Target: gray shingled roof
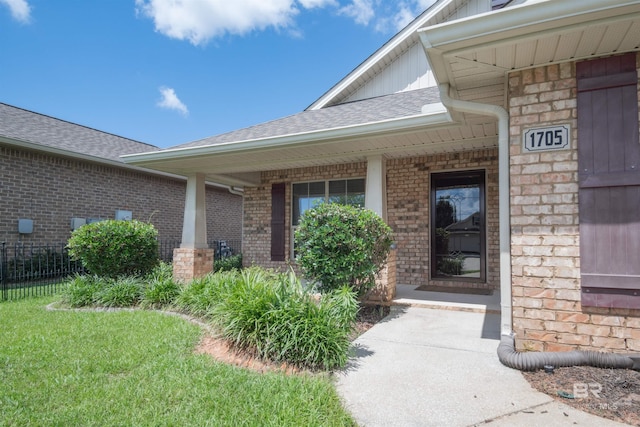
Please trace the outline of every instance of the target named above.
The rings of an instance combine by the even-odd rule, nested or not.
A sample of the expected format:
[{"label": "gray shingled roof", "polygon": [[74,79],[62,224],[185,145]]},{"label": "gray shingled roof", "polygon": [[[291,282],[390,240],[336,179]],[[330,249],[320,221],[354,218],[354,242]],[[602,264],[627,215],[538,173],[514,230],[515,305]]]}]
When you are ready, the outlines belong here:
[{"label": "gray shingled roof", "polygon": [[4,137],[67,151],[115,161],[121,161],[119,156],[126,154],[132,154],[159,150],[159,148],[152,145],[125,138],[62,120],[9,105],[0,103],[0,137]]},{"label": "gray shingled roof", "polygon": [[422,105],[440,102],[438,91],[436,87],[422,89],[409,91],[331,106],[316,110],[307,110],[290,116],[184,144],[171,148],[185,148],[215,145],[225,143],[252,140],[310,132],[383,121],[387,120],[413,116],[421,114]]}]

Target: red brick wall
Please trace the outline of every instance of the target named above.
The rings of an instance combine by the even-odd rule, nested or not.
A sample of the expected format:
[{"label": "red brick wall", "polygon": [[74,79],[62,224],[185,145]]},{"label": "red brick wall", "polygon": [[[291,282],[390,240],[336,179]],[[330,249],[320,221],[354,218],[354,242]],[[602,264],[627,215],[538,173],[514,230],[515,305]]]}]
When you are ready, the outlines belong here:
[{"label": "red brick wall", "polygon": [[[272,268],[284,268],[291,263],[290,257],[291,253],[291,183],[334,179],[359,178],[366,177],[366,163],[356,163],[318,167],[262,172],[262,185],[258,187],[246,187],[244,199],[243,259],[243,264],[248,265],[254,264]],[[286,207],[285,212],[287,220],[285,230],[285,239],[286,245],[285,256],[286,262],[274,262],[270,261],[271,223],[271,184],[286,182]]]},{"label": "red brick wall", "polygon": [[[498,201],[498,153],[496,149],[483,150],[387,160],[387,184],[388,222],[393,229],[398,246],[396,273],[398,283],[419,285],[428,284],[450,287],[460,287],[499,288],[499,224]],[[430,238],[429,223],[429,211],[430,173],[460,170],[486,169],[487,227],[487,283],[452,281],[431,281],[429,277],[429,242]]]},{"label": "red brick wall", "polygon": [[[131,210],[135,219],[151,221],[158,230],[160,239],[180,241],[182,234],[182,227],[186,181],[169,178],[42,153],[0,146],[0,241],[11,243],[19,241],[18,218],[26,218],[34,220],[34,233],[22,236],[23,242],[54,243],[66,242],[70,235],[70,221],[71,217],[90,218],[113,218],[117,209]],[[241,229],[242,197],[231,194],[226,190],[209,187],[207,191],[208,238],[241,239]]]},{"label": "red brick wall", "polygon": [[[513,292],[513,325],[519,348],[553,351],[576,349],[609,349],[617,351],[640,351],[640,310],[601,309],[582,307],[580,301],[580,274],[577,157],[577,124],[575,63],[564,63],[512,73],[509,78],[509,87],[511,175],[511,225]],[[571,124],[571,149],[550,152],[526,153],[522,151],[522,135],[527,128],[557,124]],[[640,70],[640,54],[637,65]]]},{"label": "red brick wall", "polygon": [[[442,281],[436,284],[447,286],[468,286],[497,288],[499,284],[499,248],[497,203],[498,193],[497,170],[497,149],[479,151],[387,160],[387,179],[388,223],[393,229],[398,248],[396,270],[397,284],[423,285],[429,281],[429,173],[462,169],[487,169],[488,261],[487,284]],[[267,172],[262,175],[263,186],[245,189],[243,248],[245,265],[257,264],[267,267],[282,268],[290,264],[291,223],[291,182],[297,182],[366,177],[366,163],[360,163]],[[286,215],[287,219],[286,236],[286,262],[270,262],[271,183],[286,182]]]}]

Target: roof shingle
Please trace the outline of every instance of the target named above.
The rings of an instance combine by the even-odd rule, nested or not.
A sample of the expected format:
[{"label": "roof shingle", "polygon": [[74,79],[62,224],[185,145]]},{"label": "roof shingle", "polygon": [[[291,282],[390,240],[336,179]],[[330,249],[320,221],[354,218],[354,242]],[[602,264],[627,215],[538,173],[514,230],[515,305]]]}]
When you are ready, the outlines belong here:
[{"label": "roof shingle", "polygon": [[159,151],[158,147],[97,130],[87,127],[26,110],[6,104],[0,102],[0,137],[4,137],[35,144],[81,154],[120,162],[120,155],[155,151]]},{"label": "roof shingle", "polygon": [[289,116],[260,124],[180,145],[172,148],[187,148],[216,145],[226,143],[275,137],[339,128],[413,116],[421,114],[423,105],[440,102],[439,93],[437,87],[431,87],[388,95],[331,106],[316,110],[308,110]]}]

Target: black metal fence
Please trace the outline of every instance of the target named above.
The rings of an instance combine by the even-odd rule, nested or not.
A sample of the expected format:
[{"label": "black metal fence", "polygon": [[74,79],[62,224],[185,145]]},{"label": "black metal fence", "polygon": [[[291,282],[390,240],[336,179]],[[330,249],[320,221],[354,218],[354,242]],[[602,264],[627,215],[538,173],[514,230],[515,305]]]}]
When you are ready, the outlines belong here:
[{"label": "black metal fence", "polygon": [[[22,298],[32,296],[50,295],[59,291],[65,279],[77,273],[82,274],[84,270],[80,262],[72,260],[69,255],[65,243],[53,244],[17,243],[9,244],[3,241],[0,245],[0,301]],[[215,249],[215,259],[223,258],[241,253],[241,241],[230,239],[218,239],[209,242],[209,247]],[[159,258],[165,262],[172,262],[173,256],[173,249],[180,246],[180,241],[158,241]]]},{"label": "black metal fence", "polygon": [[81,262],[71,260],[65,244],[27,244],[19,243],[9,244],[2,242],[0,248],[0,299],[5,300],[31,296],[51,294],[57,292],[59,285],[63,279],[76,273],[83,273]]}]

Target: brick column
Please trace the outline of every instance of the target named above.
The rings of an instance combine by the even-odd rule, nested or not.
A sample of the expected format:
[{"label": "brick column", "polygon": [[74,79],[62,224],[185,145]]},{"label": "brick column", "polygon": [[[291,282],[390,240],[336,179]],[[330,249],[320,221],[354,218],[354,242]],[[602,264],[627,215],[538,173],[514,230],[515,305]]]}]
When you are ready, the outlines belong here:
[{"label": "brick column", "polygon": [[376,278],[376,284],[374,288],[367,297],[367,302],[374,303],[388,303],[392,301],[396,294],[396,269],[397,249],[392,249],[390,252],[385,265],[381,271],[378,274]]},{"label": "brick column", "polygon": [[196,278],[201,277],[213,271],[214,257],[214,250],[207,248],[175,248],[173,254],[173,278],[178,282],[187,283]]}]

